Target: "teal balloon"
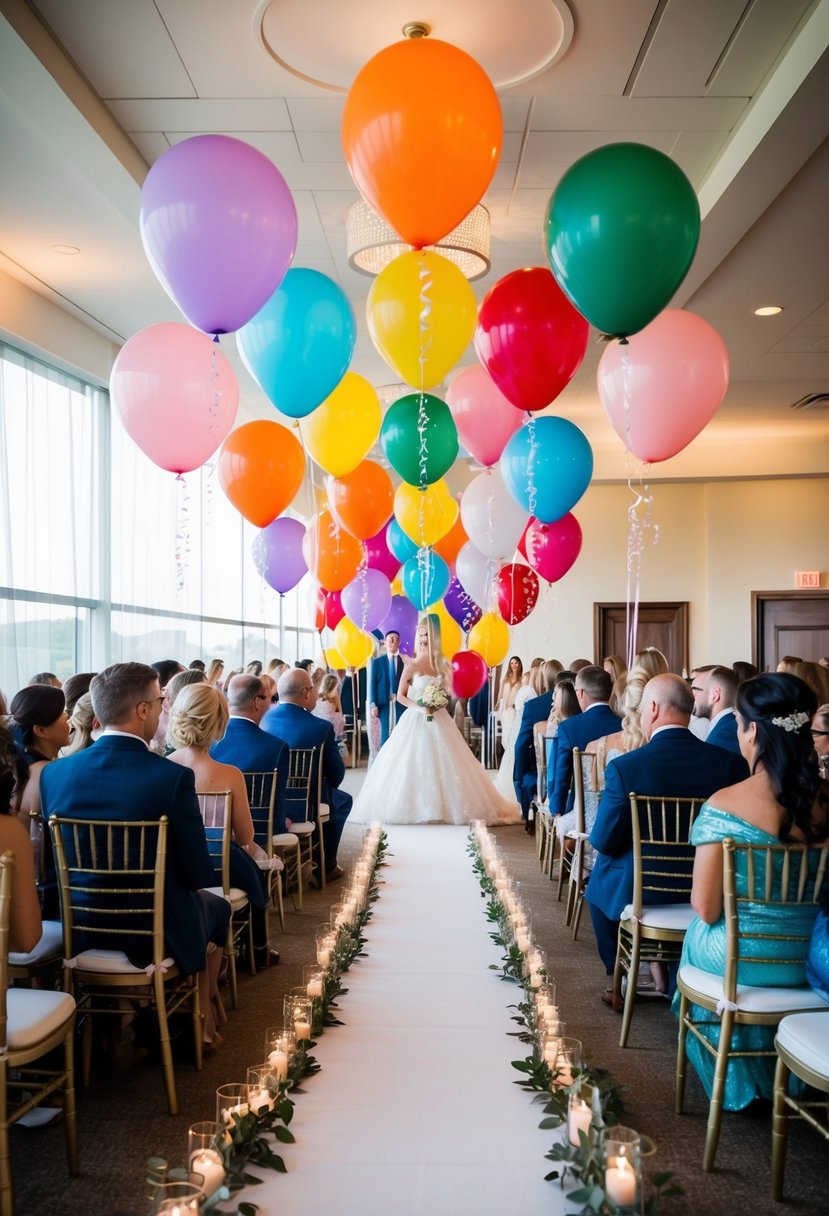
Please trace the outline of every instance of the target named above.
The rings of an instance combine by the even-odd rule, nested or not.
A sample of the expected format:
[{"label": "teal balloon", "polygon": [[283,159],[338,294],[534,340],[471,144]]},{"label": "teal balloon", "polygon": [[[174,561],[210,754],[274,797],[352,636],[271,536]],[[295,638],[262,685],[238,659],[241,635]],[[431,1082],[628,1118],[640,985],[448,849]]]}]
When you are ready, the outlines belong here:
[{"label": "teal balloon", "polygon": [[405,562],[402,571],[402,579],[404,591],[409,599],[419,611],[442,599],[449,587],[451,579],[449,567],[442,557],[429,549],[421,549],[419,553]]},{"label": "teal balloon", "polygon": [[388,547],[399,563],[403,564],[417,553],[417,546],[402,529],[396,518],[392,518],[387,527],[386,540]]},{"label": "teal balloon", "polygon": [[621,337],[640,331],[665,307],[684,278],[696,252],[700,229],[700,211],[695,191],[681,169],[664,153],[638,143],[616,143],[597,149],[578,160],[565,174],[548,203],[544,227],[544,240],[553,274],[563,291],[582,315],[603,333]]},{"label": "teal balloon", "polygon": [[503,480],[509,493],[520,506],[543,524],[553,523],[567,514],[583,495],[591,480],[593,469],[593,453],[587,438],[580,429],[568,420],[553,416],[542,416],[527,423],[510,438],[501,456],[500,465]]},{"label": "teal balloon", "polygon": [[379,436],[381,447],[388,461],[403,480],[412,485],[420,487],[434,483],[447,472],[457,457],[459,448],[457,430],[448,405],[439,398],[427,393],[412,393],[395,401],[386,413]]},{"label": "teal balloon", "polygon": [[352,308],[342,289],[327,276],[317,271],[303,268],[289,269],[278,288],[258,313],[237,332],[237,345],[244,362],[259,386],[276,408],[290,417],[300,418],[308,415],[322,403],[336,387],[348,369],[356,341],[356,322]]}]

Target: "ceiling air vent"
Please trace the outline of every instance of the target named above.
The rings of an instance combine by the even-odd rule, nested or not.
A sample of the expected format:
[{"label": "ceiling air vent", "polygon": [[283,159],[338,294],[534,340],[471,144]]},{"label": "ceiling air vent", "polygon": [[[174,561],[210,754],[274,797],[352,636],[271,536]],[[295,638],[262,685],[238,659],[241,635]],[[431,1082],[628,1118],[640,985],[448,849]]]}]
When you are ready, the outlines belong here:
[{"label": "ceiling air vent", "polygon": [[805,395],[791,405],[792,410],[805,411],[815,409],[824,409],[829,407],[829,392],[819,392]]}]

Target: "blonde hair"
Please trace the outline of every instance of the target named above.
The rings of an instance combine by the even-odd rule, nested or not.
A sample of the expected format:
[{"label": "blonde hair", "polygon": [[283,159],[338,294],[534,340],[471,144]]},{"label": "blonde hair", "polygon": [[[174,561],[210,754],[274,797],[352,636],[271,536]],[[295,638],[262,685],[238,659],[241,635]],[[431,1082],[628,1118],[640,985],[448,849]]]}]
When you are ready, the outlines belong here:
[{"label": "blonde hair", "polygon": [[631,671],[641,669],[647,672],[649,679],[670,671],[668,662],[664,654],[655,647],[646,647],[635,656]]},{"label": "blonde hair", "polygon": [[229,715],[226,701],[217,689],[206,683],[185,686],[175,699],[170,715],[167,736],[168,742],[175,748],[192,747],[205,750],[224,736]]},{"label": "blonde hair", "polygon": [[320,683],[319,695],[322,700],[330,700],[339,699],[339,687],[340,683],[339,679],[335,673],[331,673],[325,674]]},{"label": "blonde hair", "polygon": [[627,680],[623,700],[622,740],[621,745],[623,751],[631,751],[643,746],[646,741],[641,725],[641,704],[644,688],[652,677],[645,667],[636,665],[627,674]]},{"label": "blonde hair", "polygon": [[208,683],[215,684],[220,677],[225,665],[223,660],[216,658],[211,660],[206,672],[206,679]]},{"label": "blonde hair", "polygon": [[76,703],[70,718],[70,742],[60,753],[64,757],[86,749],[93,743],[92,732],[95,717],[92,702],[91,693],[87,692],[80,697]]}]

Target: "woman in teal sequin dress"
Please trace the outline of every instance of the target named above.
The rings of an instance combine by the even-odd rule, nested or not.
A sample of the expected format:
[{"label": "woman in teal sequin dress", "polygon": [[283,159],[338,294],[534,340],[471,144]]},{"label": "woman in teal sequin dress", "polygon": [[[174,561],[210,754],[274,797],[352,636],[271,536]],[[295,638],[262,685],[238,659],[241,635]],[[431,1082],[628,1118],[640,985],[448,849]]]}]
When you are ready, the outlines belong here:
[{"label": "woman in teal sequin dress", "polygon": [[[804,682],[789,674],[775,673],[755,677],[740,686],[737,697],[738,740],[752,773],[745,781],[714,794],[701,810],[692,832],[692,843],[697,846],[691,902],[697,915],[686,934],[681,965],[690,965],[718,975],[724,974],[726,934],[722,902],[722,839],[729,837],[740,843],[767,845],[782,843],[822,843],[829,835],[829,788],[820,778],[809,728],[817,699]],[[779,964],[754,968],[749,960],[742,960],[738,972],[739,983],[784,986],[806,985],[806,951],[818,909],[814,904],[773,908],[774,930],[802,938],[800,942],[779,942]],[[757,1097],[772,1097],[774,1058],[731,1058],[725,1088],[724,1109],[741,1110]],[[735,1050],[772,1050],[775,1027],[736,1026],[731,1043]],[[687,1054],[710,1098],[715,1060],[690,1034],[686,1040]],[[737,894],[746,894],[746,856],[738,853],[736,877]],[[761,904],[745,913],[759,927],[770,914]],[[719,1027],[700,1027],[712,1044],[718,1043]],[[691,1007],[694,1020],[712,1016],[697,1007]],[[780,890],[780,874],[775,876],[775,892]],[[674,999],[674,1011],[678,1013],[679,995]]]}]

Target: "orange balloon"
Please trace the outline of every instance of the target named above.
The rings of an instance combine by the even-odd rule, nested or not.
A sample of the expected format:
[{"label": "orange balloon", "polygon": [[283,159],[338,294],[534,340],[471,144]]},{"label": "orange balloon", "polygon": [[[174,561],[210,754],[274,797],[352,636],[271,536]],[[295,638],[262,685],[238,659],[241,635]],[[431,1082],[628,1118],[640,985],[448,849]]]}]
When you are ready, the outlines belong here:
[{"label": "orange balloon", "polygon": [[341,590],[356,574],[364,556],[364,548],[361,542],[338,525],[330,510],[327,506],[315,516],[306,531],[302,546],[303,555],[310,571],[320,584],[329,591]]},{"label": "orange balloon", "polygon": [[407,243],[417,248],[435,244],[461,222],[483,196],[492,179],[500,155],[503,127],[500,105],[492,83],[478,63],[459,48],[432,38],[402,40],[380,51],[359,71],[346,100],[341,131],[346,161],[362,195],[390,223]]},{"label": "orange balloon", "polygon": [[293,431],[273,421],[259,420],[242,425],[230,434],[221,448],[218,464],[218,475],[223,491],[234,506],[245,518],[258,527],[265,528],[290,505],[302,484],[305,468],[305,458],[302,446]]},{"label": "orange balloon", "polygon": [[469,539],[459,514],[455,523],[446,535],[433,544],[432,548],[450,565],[454,563],[460,550]]},{"label": "orange balloon", "polygon": [[371,460],[364,460],[352,472],[340,477],[328,477],[327,482],[328,497],[335,520],[350,534],[362,540],[375,536],[391,517],[394,503],[394,490],[390,476],[382,466]]}]

